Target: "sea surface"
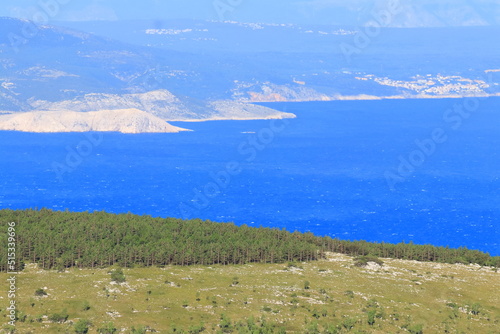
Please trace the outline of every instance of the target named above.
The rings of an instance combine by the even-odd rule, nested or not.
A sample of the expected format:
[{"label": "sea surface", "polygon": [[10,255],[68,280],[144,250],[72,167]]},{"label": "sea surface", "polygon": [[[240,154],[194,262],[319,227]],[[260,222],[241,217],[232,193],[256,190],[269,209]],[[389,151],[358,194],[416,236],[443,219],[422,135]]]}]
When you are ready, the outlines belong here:
[{"label": "sea surface", "polygon": [[0,207],[16,209],[45,207],[56,210],[89,211],[104,210],[109,212],[143,214],[161,217],[201,218],[217,221],[306,231],[343,239],[394,242],[402,241],[455,247],[464,246],[500,255],[500,98],[458,99],[350,101],[263,104],[280,110],[295,113],[298,118],[287,120],[184,122],[173,122],[174,125],[195,130],[176,134],[144,134],[94,133],[44,134],[0,132]]}]

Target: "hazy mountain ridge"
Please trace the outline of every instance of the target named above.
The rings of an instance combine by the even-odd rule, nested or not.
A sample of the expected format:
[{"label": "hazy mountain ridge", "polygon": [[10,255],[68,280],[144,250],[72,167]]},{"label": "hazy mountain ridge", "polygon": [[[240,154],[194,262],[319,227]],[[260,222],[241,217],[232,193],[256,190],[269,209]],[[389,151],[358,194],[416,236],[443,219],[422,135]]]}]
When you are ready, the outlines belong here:
[{"label": "hazy mountain ridge", "polygon": [[[5,116],[2,120],[2,129],[28,131],[80,131],[79,122],[85,124],[88,115],[78,115],[70,112],[88,112],[137,109],[133,112],[124,112],[122,116],[133,117],[128,119],[109,112],[99,113],[101,123],[120,122],[115,129],[108,124],[97,128],[106,131],[141,132],[172,132],[167,123],[162,126],[157,122],[161,119],[183,121],[223,119],[252,119],[294,117],[294,115],[283,113],[261,106],[244,104],[229,101],[224,103],[202,100],[183,95],[177,96],[162,87],[175,85],[170,83],[182,80],[184,72],[185,87],[199,76],[195,67],[191,67],[192,55],[161,51],[129,45],[65,28],[42,26],[36,37],[15,49],[10,40],[0,40],[0,64],[5,72],[0,78],[0,110],[7,112],[34,112],[15,116]],[[0,19],[0,26],[14,34],[22,29],[24,21],[12,19]],[[151,62],[166,64],[161,68],[170,74],[159,78],[159,73],[150,67]],[[53,121],[55,113],[70,120],[66,124],[54,126]],[[148,112],[152,118],[139,114],[149,122],[136,121],[140,111]],[[135,124],[133,129],[126,128],[128,123]],[[82,127],[88,130],[94,128],[86,125]],[[36,112],[42,112],[39,117],[34,117]]]},{"label": "hazy mountain ridge", "polygon": [[[291,95],[290,100],[320,100],[325,96],[368,94],[378,96],[398,95],[405,91],[394,87],[384,86],[376,82],[360,82],[356,77],[371,75],[397,80],[411,81],[414,76],[460,75],[471,80],[481,79],[485,70],[499,68],[496,56],[500,50],[493,40],[500,28],[468,28],[428,30],[424,29],[386,29],[369,46],[350,56],[351,65],[339,46],[343,43],[356,48],[355,37],[359,29],[343,30],[338,27],[284,25],[240,24],[236,22],[168,21],[160,25],[160,29],[147,28],[153,23],[138,21],[134,22],[112,22],[96,23],[96,32],[119,31],[112,36],[138,45],[133,45],[64,28],[46,27],[15,54],[7,41],[0,46],[0,63],[5,72],[0,81],[11,86],[10,95],[18,100],[17,106],[30,99],[53,101],[68,100],[94,93],[124,94],[141,93],[161,89],[169,90],[176,95],[193,97],[202,100],[234,99],[236,93],[240,101],[251,101],[250,93],[265,93],[254,87],[241,87],[241,83],[277,89],[269,94]],[[43,42],[51,37],[54,48],[42,48]],[[80,28],[91,29],[95,24],[80,23]],[[7,100],[1,99],[0,108],[6,110]],[[151,34],[150,31],[168,31],[170,34]],[[288,93],[279,92],[286,88]]]},{"label": "hazy mountain ridge", "polygon": [[[73,24],[99,32],[115,32],[110,36],[100,37],[93,34],[62,27],[40,26],[37,34],[20,45],[13,45],[8,34],[20,34],[25,21],[0,17],[0,29],[7,32],[0,37],[0,110],[16,112],[45,110],[94,111],[101,110],[140,109],[166,120],[246,119],[292,117],[263,107],[244,105],[240,103],[283,101],[320,101],[350,99],[457,97],[474,94],[493,95],[500,93],[499,72],[490,72],[492,79],[486,83],[486,71],[500,68],[497,59],[500,46],[492,42],[500,27],[424,29],[384,29],[368,46],[349,56],[342,52],[340,45],[350,45],[354,47],[359,28],[331,26],[306,26],[282,24],[246,24],[237,22],[167,21],[153,24],[145,21],[89,23]],[[443,77],[451,80],[433,80]],[[418,78],[425,78],[423,85]]]},{"label": "hazy mountain ridge", "polygon": [[[333,0],[273,0],[272,2],[264,0],[254,0],[244,4],[239,1],[202,2],[198,0],[168,1],[147,0],[135,7],[127,14],[120,10],[112,15],[106,15],[108,11],[116,10],[117,2],[101,2],[101,11],[62,13],[61,19],[76,21],[97,19],[121,20],[139,17],[158,22],[160,17],[173,19],[184,16],[195,17],[201,20],[229,20],[243,22],[261,22],[267,24],[285,24],[289,23],[302,24],[354,25],[365,26],[374,12],[391,10],[397,14],[392,21],[387,24],[392,27],[405,27],[468,26],[472,24],[477,25],[500,25],[500,9],[496,0],[356,0],[349,1]],[[186,15],[186,8],[189,8],[189,15]]]}]

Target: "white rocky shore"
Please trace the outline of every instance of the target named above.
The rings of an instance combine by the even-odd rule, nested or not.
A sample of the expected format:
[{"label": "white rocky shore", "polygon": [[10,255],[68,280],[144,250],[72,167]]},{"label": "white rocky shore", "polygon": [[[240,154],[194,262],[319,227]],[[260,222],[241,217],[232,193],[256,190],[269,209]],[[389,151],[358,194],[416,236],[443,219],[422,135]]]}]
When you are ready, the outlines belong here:
[{"label": "white rocky shore", "polygon": [[136,109],[124,109],[120,110],[105,110],[90,112],[60,111],[37,111],[6,114],[0,115],[0,130],[5,130],[29,132],[74,132],[103,131],[129,133],[175,133],[188,130],[170,125],[165,121],[158,117],[143,111]]},{"label": "white rocky shore", "polygon": [[111,131],[127,133],[169,133],[189,130],[169,125],[169,121],[183,121],[187,122],[217,120],[249,120],[295,118],[294,114],[282,112],[263,106],[229,100],[215,101],[201,101],[184,97],[180,98],[165,90],[157,90],[145,93],[119,95],[115,94],[89,94],[70,100],[53,102],[40,100],[30,101],[29,106],[31,110],[26,112],[0,111],[0,130],[5,130],[31,132],[64,132]]}]

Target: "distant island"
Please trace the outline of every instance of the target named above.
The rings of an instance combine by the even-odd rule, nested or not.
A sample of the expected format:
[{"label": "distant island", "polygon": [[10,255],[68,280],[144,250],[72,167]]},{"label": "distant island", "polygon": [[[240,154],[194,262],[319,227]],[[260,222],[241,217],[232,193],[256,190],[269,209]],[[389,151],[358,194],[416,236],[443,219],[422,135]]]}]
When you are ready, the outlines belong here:
[{"label": "distant island", "polygon": [[175,133],[189,130],[170,125],[167,121],[187,121],[232,120],[248,120],[294,118],[294,114],[282,112],[254,104],[233,101],[193,102],[184,98],[178,98],[165,89],[141,94],[116,95],[106,94],[89,94],[80,99],[56,102],[40,101],[33,102],[33,111],[22,112],[4,111],[0,116],[0,130],[31,132],[85,132],[92,131],[132,133]]},{"label": "distant island", "polygon": [[4,130],[30,132],[77,132],[100,131],[112,131],[126,133],[175,133],[186,130],[169,124],[161,119],[145,112],[135,109],[129,109],[125,110],[104,110],[92,112],[56,111],[44,111],[9,114],[0,115],[0,130]]},{"label": "distant island", "polygon": [[[460,28],[476,37],[467,39],[445,28],[411,29],[383,29],[381,35],[385,38],[369,41],[362,46],[356,45],[360,32],[353,29],[302,25],[199,21],[166,21],[161,29],[151,26],[151,21],[102,22],[98,24],[85,22],[60,22],[56,25],[38,25],[29,21],[0,16],[0,30],[11,33],[0,37],[0,63],[4,67],[0,84],[0,130],[39,132],[114,131],[128,133],[157,132],[176,132],[181,130],[168,125],[169,121],[246,120],[295,117],[290,114],[267,108],[254,103],[354,100],[453,98],[500,96],[499,71],[495,64],[497,54],[490,50],[497,32],[496,27]],[[21,36],[28,25],[37,33],[27,39]],[[440,45],[440,53],[430,52],[428,45]],[[90,114],[77,114],[73,112],[91,112],[98,116],[92,125]],[[400,41],[406,45],[404,54],[396,47]],[[446,52],[454,55],[452,62]],[[53,121],[59,117],[63,122]]]}]

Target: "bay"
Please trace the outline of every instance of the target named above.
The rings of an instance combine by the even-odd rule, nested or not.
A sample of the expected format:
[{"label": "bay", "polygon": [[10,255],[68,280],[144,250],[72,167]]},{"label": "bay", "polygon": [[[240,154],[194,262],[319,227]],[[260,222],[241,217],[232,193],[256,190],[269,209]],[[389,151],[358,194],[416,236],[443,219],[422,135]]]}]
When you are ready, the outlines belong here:
[{"label": "bay", "polygon": [[176,134],[122,134],[118,133],[86,134],[79,133],[47,134],[0,132],[1,208],[23,209],[44,207],[56,210],[126,212],[163,217],[197,218],[311,232],[343,239],[394,242],[402,241],[455,247],[464,246],[499,255],[500,219],[500,154],[500,97],[483,99],[449,99],[267,103],[263,105],[296,114],[297,118],[288,120],[171,122],[175,125],[195,131]]}]

